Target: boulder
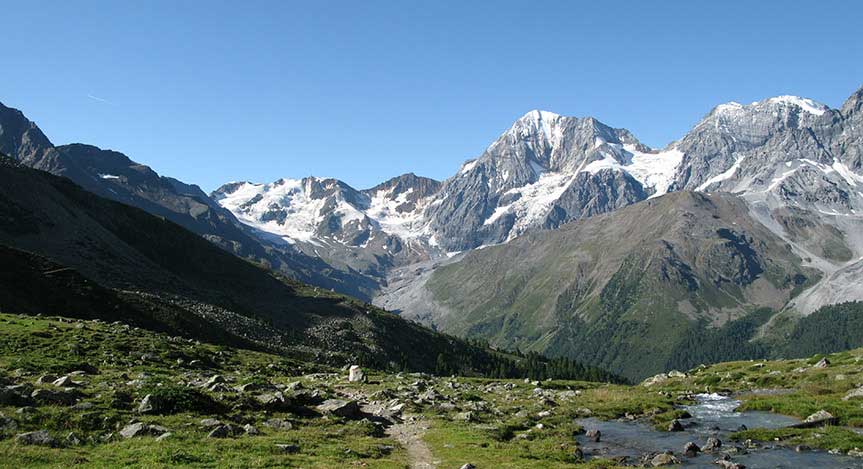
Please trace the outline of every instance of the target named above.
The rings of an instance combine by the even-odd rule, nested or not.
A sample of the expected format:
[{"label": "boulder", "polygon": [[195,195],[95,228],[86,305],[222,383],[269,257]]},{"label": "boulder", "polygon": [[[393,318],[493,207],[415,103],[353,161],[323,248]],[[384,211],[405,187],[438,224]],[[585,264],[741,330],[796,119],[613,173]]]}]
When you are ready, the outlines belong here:
[{"label": "boulder", "polygon": [[679,432],[684,430],[684,428],[680,421],[676,419],[675,419],[670,422],[668,426],[667,431],[672,432]]},{"label": "boulder", "polygon": [[821,369],[826,368],[830,366],[830,362],[827,358],[823,358],[817,362],[814,366],[814,368],[819,368]]},{"label": "boulder", "polygon": [[701,452],[701,448],[693,442],[687,442],[684,446],[683,451],[684,455],[691,458],[697,456]]},{"label": "boulder", "polygon": [[669,379],[668,375],[664,373],[660,373],[644,380],[641,385],[648,387],[663,383]]},{"label": "boulder", "polygon": [[294,444],[276,444],[275,446],[282,452],[290,454],[298,453],[300,451],[300,447],[298,445]]},{"label": "boulder", "polygon": [[729,460],[720,459],[715,461],[713,463],[723,469],[746,469],[746,466],[741,464],[735,463]]},{"label": "boulder", "polygon": [[67,375],[59,378],[53,381],[52,383],[54,386],[66,388],[67,387],[77,387],[81,385],[78,383],[73,381],[71,377]]},{"label": "boulder", "polygon": [[236,387],[235,389],[240,392],[245,392],[268,391],[272,391],[276,390],[276,387],[269,383],[263,383],[251,382]]},{"label": "boulder", "polygon": [[575,462],[583,462],[584,460],[584,454],[581,448],[576,447],[573,453],[573,458]]},{"label": "boulder", "polygon": [[155,414],[162,413],[165,409],[166,403],[161,399],[156,396],[150,395],[152,394],[147,394],[141,401],[137,409],[137,413],[148,414]]},{"label": "boulder", "polygon": [[283,410],[290,406],[290,402],[286,398],[282,392],[276,391],[277,392],[263,394],[256,396],[256,399],[264,409],[274,411]]},{"label": "boulder", "polygon": [[141,422],[133,423],[126,426],[119,432],[122,437],[127,438],[131,438],[143,436],[159,436],[168,432],[167,428],[157,425],[148,424]]},{"label": "boulder", "polygon": [[49,434],[47,430],[38,430],[40,431],[29,432],[16,435],[15,439],[17,443],[25,445],[52,446],[52,447],[57,445],[57,441]]},{"label": "boulder", "polygon": [[207,429],[217,427],[223,424],[222,423],[222,422],[216,419],[210,418],[204,418],[206,419],[202,419],[199,423],[201,427]]},{"label": "boulder", "polygon": [[33,403],[31,396],[33,390],[33,386],[23,384],[21,385],[10,385],[0,389],[0,405],[11,406],[27,406]]},{"label": "boulder", "polygon": [[232,425],[228,424],[224,424],[216,427],[208,434],[208,438],[227,438],[236,435],[240,431]]},{"label": "boulder", "polygon": [[476,469],[476,466],[470,463],[466,463],[459,468],[462,469]]},{"label": "boulder", "polygon": [[855,389],[849,391],[843,398],[843,400],[849,400],[859,398],[863,398],[863,386],[862,386]]},{"label": "boulder", "polygon": [[257,435],[260,433],[258,429],[254,426],[250,424],[247,424],[243,426],[243,428],[244,432],[248,435],[252,436]]},{"label": "boulder", "polygon": [[676,465],[680,464],[680,462],[673,454],[665,453],[661,453],[656,455],[650,459],[650,465],[653,467],[659,467],[663,466]]},{"label": "boulder", "polygon": [[806,418],[803,422],[791,426],[791,428],[812,428],[838,424],[838,419],[828,412],[822,409]]},{"label": "boulder", "polygon": [[209,388],[217,384],[225,383],[225,380],[223,376],[217,374],[211,377],[205,382],[204,383],[202,387]]},{"label": "boulder", "polygon": [[50,374],[46,374],[41,376],[36,380],[36,384],[40,385],[44,385],[49,384],[57,380],[57,376]]},{"label": "boulder", "polygon": [[78,446],[82,444],[82,442],[74,432],[70,432],[66,437],[64,440],[64,444],[68,446]]},{"label": "boulder", "polygon": [[587,431],[585,435],[590,441],[596,442],[600,442],[601,436],[601,431],[597,429],[593,429],[588,431]]},{"label": "boulder", "polygon": [[715,437],[709,437],[704,446],[700,449],[705,452],[712,452],[720,449],[722,445],[722,441]]},{"label": "boulder", "polygon": [[17,421],[4,415],[0,413],[0,431],[7,432],[13,432],[18,429],[18,425]]},{"label": "boulder", "polygon": [[366,378],[365,374],[361,367],[357,365],[352,365],[349,369],[349,375],[348,380],[351,382],[365,382]]},{"label": "boulder", "polygon": [[75,404],[79,396],[79,393],[73,390],[56,390],[36,389],[30,396],[37,402],[42,404],[69,405]]},{"label": "boulder", "polygon": [[274,429],[279,430],[292,430],[293,426],[290,421],[278,418],[273,418],[264,422],[264,426]]},{"label": "boulder", "polygon": [[330,399],[325,401],[316,408],[320,413],[347,418],[354,418],[360,416],[360,408],[356,401],[350,400]]}]

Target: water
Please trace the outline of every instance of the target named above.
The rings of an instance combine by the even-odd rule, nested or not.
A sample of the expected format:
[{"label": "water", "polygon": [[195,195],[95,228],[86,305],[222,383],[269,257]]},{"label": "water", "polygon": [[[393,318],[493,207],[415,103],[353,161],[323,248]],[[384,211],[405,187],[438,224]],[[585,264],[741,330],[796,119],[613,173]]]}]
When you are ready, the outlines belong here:
[{"label": "water", "polygon": [[[583,419],[578,422],[587,430],[597,429],[602,432],[601,442],[587,441],[586,436],[580,436],[579,441],[586,457],[611,457],[628,456],[630,463],[638,462],[643,454],[656,452],[673,451],[686,468],[717,468],[714,462],[721,453],[701,454],[693,459],[682,455],[684,445],[691,441],[703,447],[708,437],[715,436],[723,442],[723,451],[735,447],[734,442],[727,437],[742,425],[751,429],[758,428],[775,429],[798,423],[798,419],[766,412],[736,412],[740,402],[731,398],[714,394],[696,395],[697,404],[684,407],[694,417],[682,421],[686,427],[684,432],[665,432],[655,430],[651,425],[640,422],[618,421],[603,421],[596,419]],[[749,454],[730,453],[732,461],[742,464],[751,469],[770,468],[794,469],[815,467],[825,469],[863,468],[863,460],[846,456],[832,455],[823,451],[816,451],[797,453],[793,449],[768,446],[761,448],[749,450]]]}]

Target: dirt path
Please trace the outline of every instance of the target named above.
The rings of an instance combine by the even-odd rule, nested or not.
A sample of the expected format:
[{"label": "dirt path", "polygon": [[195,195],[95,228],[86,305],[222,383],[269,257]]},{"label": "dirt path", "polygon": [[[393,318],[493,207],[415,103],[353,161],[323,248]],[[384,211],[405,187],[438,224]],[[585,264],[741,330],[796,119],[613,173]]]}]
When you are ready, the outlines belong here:
[{"label": "dirt path", "polygon": [[428,423],[422,420],[415,420],[406,415],[403,423],[395,424],[388,428],[387,434],[398,441],[407,449],[411,469],[433,469],[437,467],[439,462],[434,459],[431,451],[422,438],[428,428]]}]

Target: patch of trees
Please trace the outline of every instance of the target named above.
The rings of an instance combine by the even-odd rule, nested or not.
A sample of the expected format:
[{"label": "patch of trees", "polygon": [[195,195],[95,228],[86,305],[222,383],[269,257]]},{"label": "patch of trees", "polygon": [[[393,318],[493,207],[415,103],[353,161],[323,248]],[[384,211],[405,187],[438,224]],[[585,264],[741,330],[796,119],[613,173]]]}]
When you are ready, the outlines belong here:
[{"label": "patch of trees", "polygon": [[863,347],[863,302],[857,301],[825,306],[810,315],[799,320],[785,341],[779,355],[789,358],[807,357],[815,354],[837,352],[855,348]]},{"label": "patch of trees", "polygon": [[761,343],[751,341],[759,327],[765,323],[773,313],[771,309],[763,308],[752,312],[744,317],[729,322],[717,328],[710,328],[703,322],[694,323],[683,338],[673,349],[665,367],[667,369],[688,370],[701,364],[705,364],[748,359],[763,358],[768,355],[769,349]]},{"label": "patch of trees", "polygon": [[597,367],[587,366],[570,358],[562,357],[550,358],[535,352],[524,354],[517,350],[509,353],[498,353],[490,350],[486,344],[476,341],[470,347],[460,350],[438,353],[434,373],[441,376],[454,375],[470,376],[475,375],[500,379],[518,379],[527,378],[533,380],[558,379],[609,382],[625,382],[623,378]]}]

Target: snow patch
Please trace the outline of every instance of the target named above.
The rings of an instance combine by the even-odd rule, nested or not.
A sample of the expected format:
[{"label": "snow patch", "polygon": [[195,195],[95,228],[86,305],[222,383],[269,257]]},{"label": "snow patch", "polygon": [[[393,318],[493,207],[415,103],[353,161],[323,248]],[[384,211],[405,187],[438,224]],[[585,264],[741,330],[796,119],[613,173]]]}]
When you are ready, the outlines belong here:
[{"label": "snow patch", "polygon": [[737,159],[733,165],[727,170],[720,174],[710,178],[702,184],[696,188],[696,191],[703,191],[712,184],[721,182],[727,180],[731,178],[735,175],[739,168],[742,162],[745,160],[745,156]]},{"label": "snow patch", "polygon": [[479,160],[473,160],[464,164],[461,169],[459,173],[461,175],[467,174],[469,172],[477,165],[478,161]]},{"label": "snow patch", "polygon": [[774,104],[782,104],[796,106],[809,113],[818,116],[822,115],[830,108],[820,103],[818,103],[810,99],[796,96],[784,95],[786,96],[779,96],[767,99],[767,102]]}]

